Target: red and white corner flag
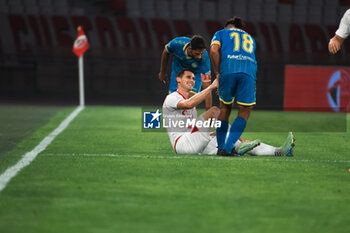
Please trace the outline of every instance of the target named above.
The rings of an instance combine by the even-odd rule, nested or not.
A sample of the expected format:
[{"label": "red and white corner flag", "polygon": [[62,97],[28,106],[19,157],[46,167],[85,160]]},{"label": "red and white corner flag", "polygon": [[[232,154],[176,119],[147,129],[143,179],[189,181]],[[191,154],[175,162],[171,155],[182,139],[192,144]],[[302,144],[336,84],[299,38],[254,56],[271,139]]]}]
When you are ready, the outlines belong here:
[{"label": "red and white corner flag", "polygon": [[79,57],[83,55],[89,47],[90,46],[86,36],[82,27],[80,26],[78,26],[78,35],[73,45],[73,53],[77,56]]},{"label": "red and white corner flag", "polygon": [[78,35],[73,45],[73,53],[78,57],[79,71],[79,98],[80,106],[84,107],[85,106],[84,81],[84,76],[83,59],[83,55],[89,47],[89,43],[85,34],[81,26],[79,26],[78,29]]}]

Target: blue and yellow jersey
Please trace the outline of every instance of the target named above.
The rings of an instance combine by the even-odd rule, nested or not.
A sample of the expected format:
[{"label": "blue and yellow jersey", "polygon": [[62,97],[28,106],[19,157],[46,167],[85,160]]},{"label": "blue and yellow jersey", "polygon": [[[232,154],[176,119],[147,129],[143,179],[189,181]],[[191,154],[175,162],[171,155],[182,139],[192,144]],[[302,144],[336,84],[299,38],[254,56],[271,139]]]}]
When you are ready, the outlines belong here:
[{"label": "blue and yellow jersey", "polygon": [[189,44],[191,40],[190,38],[186,37],[177,37],[170,41],[165,47],[168,53],[173,54],[172,69],[176,73],[184,68],[188,68],[192,69],[195,74],[210,74],[210,61],[207,50],[204,53],[202,59],[198,61],[193,59],[186,54],[186,49]]},{"label": "blue and yellow jersey", "polygon": [[257,64],[255,57],[256,44],[254,39],[246,32],[240,29],[224,29],[216,32],[211,42],[211,45],[216,44],[220,46],[221,53],[220,76],[235,73],[245,73],[251,76],[255,79],[256,78]]}]

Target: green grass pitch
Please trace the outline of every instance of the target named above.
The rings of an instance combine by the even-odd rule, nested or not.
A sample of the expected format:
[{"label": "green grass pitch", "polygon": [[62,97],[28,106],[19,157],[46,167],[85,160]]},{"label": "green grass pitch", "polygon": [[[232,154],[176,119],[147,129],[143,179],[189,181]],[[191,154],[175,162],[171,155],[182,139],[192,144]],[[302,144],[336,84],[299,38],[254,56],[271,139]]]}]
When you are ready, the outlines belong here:
[{"label": "green grass pitch", "polygon": [[[169,233],[194,232],[285,233],[289,232],[350,233],[350,132],[349,128],[350,118],[348,114],[346,132],[327,132],[327,124],[321,121],[314,132],[305,132],[302,119],[295,125],[290,123],[294,118],[293,113],[254,111],[247,125],[254,127],[265,125],[269,122],[293,127],[300,127],[295,129],[296,145],[293,157],[258,157],[246,156],[233,158],[193,155],[178,155],[174,153],[166,133],[147,133],[141,131],[141,107],[99,107],[89,106],[79,114],[63,132],[27,167],[20,171],[0,194],[0,232],[8,233],[17,232],[35,233],[106,232],[135,233],[156,232]],[[0,106],[0,174],[18,161],[25,152],[30,151],[64,119],[75,107],[34,107],[19,107]],[[269,132],[255,132],[252,128],[242,136],[248,139],[260,138],[265,143],[277,146],[282,144],[288,131],[273,129]]]}]

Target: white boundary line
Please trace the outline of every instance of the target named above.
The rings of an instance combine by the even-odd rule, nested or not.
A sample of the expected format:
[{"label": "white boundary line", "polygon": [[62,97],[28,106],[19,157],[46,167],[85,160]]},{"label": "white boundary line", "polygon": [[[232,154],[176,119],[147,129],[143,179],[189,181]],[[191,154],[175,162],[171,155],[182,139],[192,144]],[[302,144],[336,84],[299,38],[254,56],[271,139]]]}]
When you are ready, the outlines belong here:
[{"label": "white boundary line", "polygon": [[350,163],[350,160],[315,160],[299,159],[268,156],[274,158],[263,157],[257,158],[260,156],[256,156],[248,157],[250,156],[238,157],[233,157],[235,158],[229,157],[218,156],[202,155],[177,155],[173,156],[173,155],[168,156],[156,155],[150,155],[138,154],[140,155],[132,154],[100,154],[92,153],[94,154],[84,153],[44,153],[43,156],[75,156],[98,157],[108,157],[131,158],[155,159],[180,159],[203,160],[229,160],[233,161],[236,159],[240,161],[259,161],[282,162],[290,162],[313,163],[317,162],[328,163]]},{"label": "white boundary line", "polygon": [[13,177],[15,177],[20,170],[25,167],[29,165],[36,157],[41,152],[46,149],[46,148],[55,138],[57,136],[63,131],[65,130],[70,123],[84,108],[83,106],[79,106],[63,121],[61,123],[58,127],[42,140],[32,151],[28,152],[22,156],[21,160],[19,160],[16,164],[11,167],[8,168],[5,172],[0,175],[0,192],[3,190]]}]

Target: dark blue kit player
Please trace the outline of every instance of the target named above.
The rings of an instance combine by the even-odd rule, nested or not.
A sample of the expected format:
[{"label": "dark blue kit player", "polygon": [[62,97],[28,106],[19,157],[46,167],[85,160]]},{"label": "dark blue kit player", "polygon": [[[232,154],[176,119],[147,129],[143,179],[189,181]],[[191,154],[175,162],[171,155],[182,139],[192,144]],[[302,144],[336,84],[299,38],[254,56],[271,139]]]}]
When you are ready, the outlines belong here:
[{"label": "dark blue kit player", "polygon": [[[257,63],[255,57],[256,44],[252,36],[243,30],[243,21],[238,17],[233,17],[226,22],[224,29],[217,31],[211,41],[210,56],[214,72],[219,80],[220,114],[218,119],[222,121],[221,127],[216,130],[218,146],[218,154],[225,155],[230,155],[234,153],[234,144],[241,136],[246,126],[252,107],[256,102],[255,90],[256,86],[256,79]],[[238,115],[230,128],[228,133],[229,118],[234,99],[239,106]],[[229,134],[226,140],[227,133]]]},{"label": "dark blue kit player", "polygon": [[[211,78],[210,61],[208,53],[206,50],[206,45],[205,41],[203,37],[199,35],[196,35],[191,38],[185,37],[177,37],[172,40],[167,44],[166,44],[162,54],[161,59],[160,71],[158,76],[159,80],[165,82],[166,80],[166,72],[169,61],[171,55],[173,56],[172,61],[172,65],[170,81],[169,88],[169,94],[177,90],[176,75],[178,72],[184,69],[191,69],[195,76],[195,83],[193,88],[191,91],[192,95],[197,93],[201,91],[202,83],[203,85],[203,89],[207,88],[211,83]],[[210,93],[205,101],[207,110],[211,107],[212,103],[212,97]]]}]

